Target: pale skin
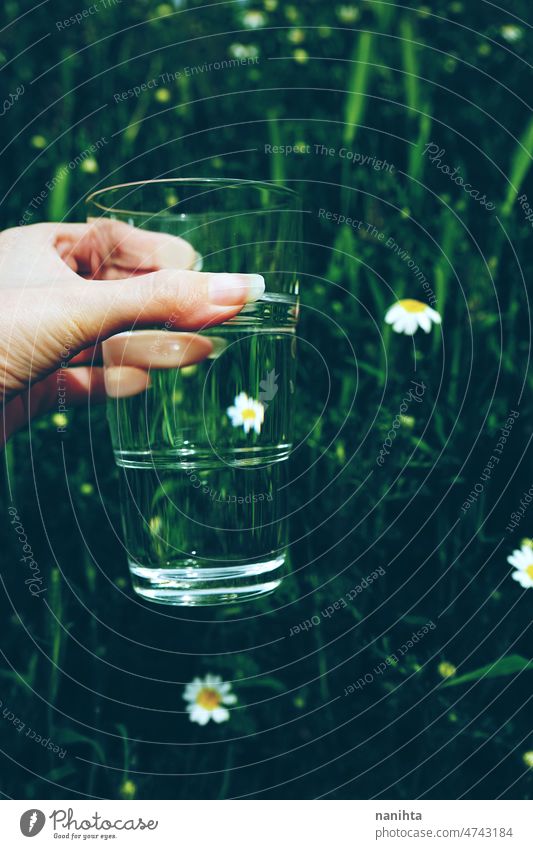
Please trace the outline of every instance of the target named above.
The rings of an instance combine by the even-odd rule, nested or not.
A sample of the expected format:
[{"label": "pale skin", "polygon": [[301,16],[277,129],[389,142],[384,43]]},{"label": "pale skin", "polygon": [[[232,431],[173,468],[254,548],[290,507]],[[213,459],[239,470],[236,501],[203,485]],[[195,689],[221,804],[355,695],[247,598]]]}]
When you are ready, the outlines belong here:
[{"label": "pale skin", "polygon": [[[0,443],[36,416],[57,407],[58,377],[69,407],[103,400],[106,394],[101,358],[101,342],[119,332],[151,326],[166,326],[173,331],[192,331],[223,322],[237,314],[245,303],[258,299],[264,290],[264,281],[258,274],[213,274],[191,271],[197,254],[185,240],[163,234],[139,230],[121,222],[102,219],[88,224],[39,224],[6,230],[0,233],[0,397],[2,404]],[[120,368],[108,370],[108,391],[116,395],[142,391],[148,384],[147,370],[162,364],[140,357],[137,348],[121,355]],[[167,356],[166,363],[173,367],[199,361],[210,352],[203,336],[173,334],[163,336],[167,352],[152,344],[152,358]],[[171,351],[167,339],[174,340]]]}]

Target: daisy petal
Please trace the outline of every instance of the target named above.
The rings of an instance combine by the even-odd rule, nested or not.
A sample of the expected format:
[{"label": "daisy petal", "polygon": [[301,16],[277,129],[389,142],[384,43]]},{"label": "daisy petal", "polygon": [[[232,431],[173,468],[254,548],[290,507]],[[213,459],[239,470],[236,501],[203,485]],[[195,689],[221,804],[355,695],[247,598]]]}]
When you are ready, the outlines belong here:
[{"label": "daisy petal", "polygon": [[205,711],[198,711],[193,714],[192,712],[190,716],[191,721],[195,722],[204,727],[208,722],[210,718],[209,712]]},{"label": "daisy petal", "polygon": [[404,330],[403,332],[407,335],[414,335],[419,326],[417,318],[413,317],[407,317],[405,323]]},{"label": "daisy petal", "polygon": [[523,570],[518,572],[514,572],[511,577],[515,580],[524,588],[533,587],[533,579],[528,576]]},{"label": "daisy petal", "polygon": [[388,310],[385,316],[385,321],[390,324],[394,323],[397,317],[404,314],[404,310],[396,304]]},{"label": "daisy petal", "polygon": [[393,325],[393,330],[396,332],[400,333],[404,332],[405,322],[405,318],[406,317],[402,316],[400,318],[396,319]]},{"label": "daisy petal", "polygon": [[230,715],[228,709],[221,707],[219,707],[212,711],[211,716],[216,723],[220,723],[229,720]]}]

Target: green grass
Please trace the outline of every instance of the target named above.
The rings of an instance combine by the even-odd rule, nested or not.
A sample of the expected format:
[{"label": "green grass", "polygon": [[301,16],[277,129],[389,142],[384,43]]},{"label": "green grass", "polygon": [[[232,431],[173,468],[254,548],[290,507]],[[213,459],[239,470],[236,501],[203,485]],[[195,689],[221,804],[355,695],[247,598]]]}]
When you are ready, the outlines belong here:
[{"label": "green grass", "polygon": [[[84,24],[54,34],[4,69],[8,92],[22,82],[36,94],[26,96],[2,118],[6,139],[18,138],[4,155],[2,227],[13,226],[47,181],[102,135],[108,142],[95,155],[98,171],[77,167],[60,179],[31,219],[83,220],[83,196],[97,185],[166,174],[251,177],[288,183],[302,194],[306,241],[297,391],[294,398],[300,445],[292,461],[291,575],[270,600],[209,612],[149,608],[132,600],[121,541],[116,476],[103,409],[71,411],[64,439],[48,415],[16,438],[5,452],[12,496],[48,584],[45,600],[32,598],[24,585],[19,544],[7,520],[7,478],[4,515],[2,708],[68,751],[63,760],[23,735],[0,713],[0,743],[5,764],[2,792],[16,798],[226,798],[250,794],[259,798],[416,798],[532,798],[531,772],[522,760],[530,735],[530,597],[510,577],[506,557],[532,534],[533,506],[512,535],[505,528],[531,483],[529,302],[524,282],[531,279],[530,229],[515,198],[525,192],[532,203],[533,125],[523,104],[530,97],[522,59],[532,62],[526,36],[511,46],[499,34],[511,13],[443,2],[412,14],[386,3],[360,3],[358,20],[344,21],[339,7],[310,1],[265,12],[270,30],[243,29],[244,4],[194,9],[155,21],[149,4],[123,4]],[[443,325],[409,339],[384,326],[384,314],[396,297],[427,299],[411,268],[385,244],[390,236],[430,280]],[[208,671],[230,680],[239,700],[228,723],[199,728],[184,714],[183,687]],[[46,5],[23,17],[0,44],[4,63],[52,28]],[[445,160],[500,205],[490,214],[422,155],[431,141],[446,149]],[[460,507],[477,484],[511,410],[520,410],[495,470],[473,507],[463,514]],[[412,379],[427,386],[421,403],[410,403],[383,468],[375,462]],[[161,104],[152,91],[118,102],[112,96],[168,71],[184,71]],[[184,68],[232,57],[236,44],[258,48],[260,62],[188,76]],[[321,207],[371,223],[384,238],[318,218]],[[341,148],[394,164],[392,173],[340,157]],[[311,144],[310,154],[267,156],[264,145]],[[308,62],[294,61],[290,30],[302,29]],[[399,649],[430,619],[437,627],[402,653]],[[386,573],[350,600],[348,595],[380,565]],[[321,623],[291,638],[290,628],[315,616]],[[512,13],[527,20],[529,4],[516,0]],[[368,675],[372,680],[345,697],[345,688]],[[11,21],[21,13],[22,4],[13,0],[6,12]],[[440,663],[456,666],[456,677],[442,678]],[[314,143],[335,149],[332,156],[315,155]],[[377,672],[392,653],[398,661]],[[54,14],[72,14],[66,2]]]}]

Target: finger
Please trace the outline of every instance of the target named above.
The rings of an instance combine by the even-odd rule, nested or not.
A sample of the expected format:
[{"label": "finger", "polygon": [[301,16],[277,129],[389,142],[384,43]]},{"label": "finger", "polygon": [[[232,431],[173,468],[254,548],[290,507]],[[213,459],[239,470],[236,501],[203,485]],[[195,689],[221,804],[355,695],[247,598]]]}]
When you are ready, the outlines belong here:
[{"label": "finger", "polygon": [[108,397],[115,398],[120,398],[129,397],[140,393],[146,390],[150,384],[150,377],[149,372],[143,369],[127,366],[115,366],[105,369],[104,375],[106,392]]},{"label": "finger", "polygon": [[104,402],[106,398],[104,372],[104,368],[83,367],[66,370],[65,391],[66,405],[76,407],[90,401],[96,403]]},{"label": "finger", "polygon": [[212,353],[214,346],[209,338],[194,334],[147,330],[119,334],[108,339],[103,345],[105,368],[105,385],[108,396],[117,398],[131,396],[146,390],[150,384],[150,368],[164,369],[177,368],[194,364],[203,360]]},{"label": "finger", "polygon": [[102,347],[100,343],[99,345],[90,346],[74,356],[69,361],[70,365],[76,366],[84,364],[89,364],[93,366],[103,366]]},{"label": "finger", "polygon": [[[110,265],[103,267],[102,265],[99,269],[97,274],[93,274],[93,272],[81,269],[78,269],[78,275],[87,279],[96,279],[108,281],[115,280],[123,280],[126,278],[137,276],[141,276],[147,273],[145,269],[139,270],[131,268],[126,269]],[[152,269],[156,271],[160,269]]]},{"label": "finger", "polygon": [[[178,237],[137,228],[124,222],[103,218],[92,221],[86,225],[65,225],[63,229],[57,233],[55,241],[56,248],[64,261],[80,273],[84,273],[100,279],[108,279],[110,269],[114,269],[114,277],[121,271],[123,276],[129,276],[130,271],[141,272],[157,270],[164,268],[192,268],[196,260],[196,252],[188,242]],[[80,230],[80,226],[86,229]]]},{"label": "finger", "polygon": [[105,366],[135,366],[148,369],[154,369],[177,368],[197,363],[208,357],[213,351],[213,344],[209,338],[201,335],[190,333],[182,333],[152,330],[121,333],[111,337],[102,345]]}]

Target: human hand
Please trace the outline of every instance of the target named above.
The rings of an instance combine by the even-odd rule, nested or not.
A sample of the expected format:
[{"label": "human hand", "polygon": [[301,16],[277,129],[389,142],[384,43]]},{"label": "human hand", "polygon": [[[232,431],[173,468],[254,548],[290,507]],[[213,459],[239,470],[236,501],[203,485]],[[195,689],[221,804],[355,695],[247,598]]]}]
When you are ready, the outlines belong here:
[{"label": "human hand", "polygon": [[[121,331],[171,322],[172,329],[193,330],[224,322],[236,315],[245,303],[257,300],[264,291],[264,279],[258,274],[213,274],[190,271],[197,256],[190,243],[176,237],[141,230],[111,219],[100,219],[88,224],[58,224],[46,223],[10,229],[0,233],[0,295],[2,302],[0,321],[0,399],[4,408],[0,437],[2,441],[31,418],[57,405],[58,389],[58,370],[68,359],[69,367],[61,370],[62,387],[70,406],[106,397],[99,348],[101,341]],[[191,335],[183,349],[174,350],[173,366],[187,365],[204,358],[209,351],[204,337]]]}]

